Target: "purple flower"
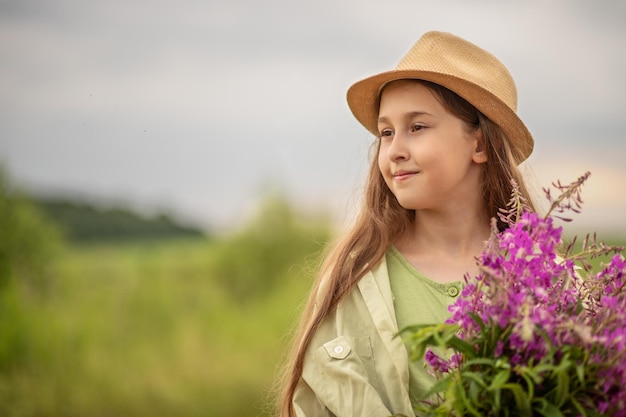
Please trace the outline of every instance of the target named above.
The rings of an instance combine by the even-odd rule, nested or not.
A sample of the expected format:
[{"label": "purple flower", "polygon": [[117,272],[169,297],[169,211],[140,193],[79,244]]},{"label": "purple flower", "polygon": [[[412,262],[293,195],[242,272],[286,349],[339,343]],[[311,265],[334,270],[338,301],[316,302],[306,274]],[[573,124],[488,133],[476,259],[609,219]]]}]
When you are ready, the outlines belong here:
[{"label": "purple flower", "polygon": [[[505,219],[517,218],[504,232],[495,231],[478,260],[480,274],[475,278],[466,277],[466,284],[459,298],[448,308],[451,314],[447,323],[458,326],[458,336],[476,351],[470,355],[473,359],[485,357],[486,361],[473,362],[469,370],[464,367],[469,358],[457,350],[448,361],[430,350],[426,351],[425,360],[437,374],[470,372],[473,381],[480,372],[487,379],[493,371],[491,359],[498,358],[511,369],[520,387],[533,382],[535,398],[554,395],[556,376],[549,373],[554,369],[572,373],[567,376],[570,385],[578,384],[572,395],[579,395],[572,400],[589,408],[589,416],[609,415],[626,417],[626,296],[626,261],[617,249],[594,243],[584,247],[587,251],[582,255],[561,258],[557,253],[562,243],[562,229],[554,225],[552,218],[525,211],[516,217],[511,214],[520,208],[512,204]],[[584,254],[595,256],[612,252],[617,253],[596,274],[576,269],[577,260],[585,264]],[[552,203],[551,212],[572,204],[583,180],[568,187],[561,186],[562,195]],[[571,406],[571,415],[578,415],[574,403],[563,399],[561,407]],[[535,369],[533,378],[521,377],[522,369]]]},{"label": "purple flower", "polygon": [[430,349],[427,349],[424,356],[424,359],[428,365],[430,365],[435,372],[444,373],[449,372],[450,363],[447,361],[441,358]]}]

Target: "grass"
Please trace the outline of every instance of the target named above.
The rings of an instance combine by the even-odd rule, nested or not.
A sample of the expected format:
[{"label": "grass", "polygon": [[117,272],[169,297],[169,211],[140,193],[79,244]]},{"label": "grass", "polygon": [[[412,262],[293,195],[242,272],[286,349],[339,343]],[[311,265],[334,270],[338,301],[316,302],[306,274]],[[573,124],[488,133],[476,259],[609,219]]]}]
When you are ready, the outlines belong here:
[{"label": "grass", "polygon": [[30,293],[26,287],[14,285],[3,295],[11,299],[2,304],[16,307],[0,321],[8,330],[3,333],[2,345],[19,344],[21,357],[13,357],[0,374],[0,416],[205,416],[268,415],[270,391],[288,344],[287,336],[311,282],[307,275],[297,264],[268,295],[241,303],[217,283],[214,275],[216,244],[196,239],[154,243],[71,247],[58,258],[48,276],[51,286],[45,296]]}]

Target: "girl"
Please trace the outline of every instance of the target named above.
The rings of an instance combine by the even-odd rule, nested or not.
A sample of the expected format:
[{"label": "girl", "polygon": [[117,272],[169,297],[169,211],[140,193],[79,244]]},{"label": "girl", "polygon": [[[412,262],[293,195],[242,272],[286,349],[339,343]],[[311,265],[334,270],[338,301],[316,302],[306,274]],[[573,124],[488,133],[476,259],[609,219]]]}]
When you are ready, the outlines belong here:
[{"label": "girl", "polygon": [[358,121],[378,138],[374,144],[378,156],[372,162],[365,190],[364,205],[353,228],[328,256],[306,306],[287,369],[281,406],[281,417],[354,416],[385,417],[393,414],[414,415],[413,408],[434,382],[421,363],[409,362],[407,350],[398,334],[400,328],[415,324],[432,324],[445,321],[448,314],[447,308],[459,294],[464,273],[477,274],[475,257],[481,254],[490,232],[490,221],[510,199],[513,178],[532,209],[532,203],[517,167],[532,151],[534,142],[530,133],[516,114],[516,88],[508,70],[490,53],[454,35],[431,31],[419,39],[394,70],[369,77],[352,85],[347,94],[348,104]]}]

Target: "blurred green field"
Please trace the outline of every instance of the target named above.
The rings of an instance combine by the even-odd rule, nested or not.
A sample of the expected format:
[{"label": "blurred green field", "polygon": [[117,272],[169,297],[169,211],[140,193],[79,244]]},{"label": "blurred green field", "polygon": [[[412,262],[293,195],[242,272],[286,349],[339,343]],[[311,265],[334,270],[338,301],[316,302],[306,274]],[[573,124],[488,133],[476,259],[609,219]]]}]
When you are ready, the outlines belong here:
[{"label": "blurred green field", "polygon": [[154,416],[272,416],[272,390],[289,344],[289,336],[314,276],[320,254],[329,235],[326,220],[300,219],[283,199],[269,199],[256,217],[228,236],[125,241],[80,244],[64,241],[53,226],[26,200],[4,191],[0,196],[0,416],[22,417],[39,416]]},{"label": "blurred green field", "polygon": [[116,245],[94,245],[84,248],[70,247],[55,262],[49,277],[53,285],[46,297],[29,295],[26,288],[15,286],[5,294],[4,306],[13,306],[13,311],[3,312],[3,326],[14,326],[13,343],[18,343],[23,355],[0,375],[0,416],[205,416],[268,415],[270,390],[287,345],[287,336],[310,283],[302,266],[294,265],[290,275],[265,297],[239,302],[226,292],[212,273],[219,249],[203,239],[156,243]]}]

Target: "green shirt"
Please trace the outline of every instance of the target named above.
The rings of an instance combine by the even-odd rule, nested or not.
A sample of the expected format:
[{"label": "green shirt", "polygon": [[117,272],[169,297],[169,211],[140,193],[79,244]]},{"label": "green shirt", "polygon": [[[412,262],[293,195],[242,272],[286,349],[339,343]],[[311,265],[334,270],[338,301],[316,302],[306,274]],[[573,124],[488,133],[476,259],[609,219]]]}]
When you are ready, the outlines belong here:
[{"label": "green shirt", "polygon": [[[442,323],[449,317],[448,306],[453,303],[460,293],[463,285],[461,281],[446,283],[438,283],[426,277],[412,266],[408,260],[392,245],[386,253],[386,258],[397,323],[400,330],[410,325],[423,324],[435,324]],[[424,395],[432,386],[435,380],[433,376],[428,373],[423,360],[409,363],[409,392],[412,405],[415,406],[425,399]]]}]

